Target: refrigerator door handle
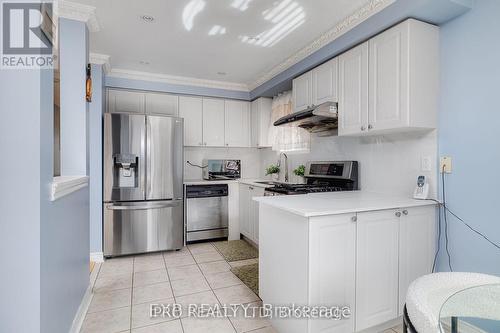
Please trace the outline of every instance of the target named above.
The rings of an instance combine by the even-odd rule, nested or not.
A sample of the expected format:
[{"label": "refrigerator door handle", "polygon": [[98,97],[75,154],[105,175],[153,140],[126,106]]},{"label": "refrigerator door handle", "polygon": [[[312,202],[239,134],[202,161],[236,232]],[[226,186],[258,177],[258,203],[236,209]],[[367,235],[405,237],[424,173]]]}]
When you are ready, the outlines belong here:
[{"label": "refrigerator door handle", "polygon": [[175,207],[177,207],[182,204],[182,200],[173,200],[171,201],[158,203],[154,203],[135,205],[110,204],[106,204],[106,209],[113,210],[140,210],[159,209]]},{"label": "refrigerator door handle", "polygon": [[151,159],[151,125],[149,117],[146,116],[146,159],[147,157],[146,164],[147,171],[146,182],[146,194],[145,198],[149,198],[151,193],[151,164],[152,166]]}]

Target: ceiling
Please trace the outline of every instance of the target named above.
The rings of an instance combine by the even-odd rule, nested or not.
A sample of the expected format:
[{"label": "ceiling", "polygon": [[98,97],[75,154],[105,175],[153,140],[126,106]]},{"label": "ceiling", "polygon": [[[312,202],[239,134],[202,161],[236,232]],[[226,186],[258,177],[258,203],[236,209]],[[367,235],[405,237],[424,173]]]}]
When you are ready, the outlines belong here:
[{"label": "ceiling", "polygon": [[[292,56],[312,43],[323,34],[372,1],[364,0],[206,0],[149,0],[145,1],[129,0],[75,0],[79,3],[96,7],[96,15],[101,30],[90,34],[90,52],[109,55],[113,70],[127,70],[245,84],[251,87],[259,83],[259,79],[287,61]],[[142,18],[144,15],[152,17],[152,21],[148,22]]]}]

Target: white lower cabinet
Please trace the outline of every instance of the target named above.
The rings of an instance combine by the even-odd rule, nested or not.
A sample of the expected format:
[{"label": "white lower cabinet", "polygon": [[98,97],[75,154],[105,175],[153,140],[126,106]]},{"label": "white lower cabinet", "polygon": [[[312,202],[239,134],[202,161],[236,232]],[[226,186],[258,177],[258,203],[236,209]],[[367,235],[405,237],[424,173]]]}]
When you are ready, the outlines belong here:
[{"label": "white lower cabinet", "polygon": [[[356,214],[343,214],[316,218],[310,229],[309,243],[310,295],[310,305],[330,305],[349,306],[352,312],[355,306],[355,281],[356,225],[353,220]],[[354,319],[337,320],[318,320],[310,322],[311,332],[354,332]]]},{"label": "white lower cabinet", "polygon": [[392,319],[396,318],[398,313],[398,256],[399,246],[398,242],[399,220],[400,210],[384,210],[358,214],[357,222],[356,269],[356,294],[356,332]]},{"label": "white lower cabinet", "polygon": [[259,197],[264,195],[264,188],[251,186],[244,184],[240,184],[240,209],[239,213],[240,219],[240,233],[252,241],[256,244],[258,244],[259,238],[259,207],[257,202],[253,200],[255,197]]},{"label": "white lower cabinet", "polygon": [[[260,205],[260,257],[259,286],[263,302],[273,304],[306,304],[312,306],[349,306],[352,314],[350,318],[339,320],[307,319],[298,320],[288,319],[271,319],[272,324],[279,331],[290,333],[349,333],[363,331],[396,319],[401,315],[408,286],[413,280],[430,272],[435,249],[435,231],[436,215],[435,206],[390,209],[358,213],[313,217],[302,217],[270,206]],[[243,210],[240,214],[250,215]]]}]

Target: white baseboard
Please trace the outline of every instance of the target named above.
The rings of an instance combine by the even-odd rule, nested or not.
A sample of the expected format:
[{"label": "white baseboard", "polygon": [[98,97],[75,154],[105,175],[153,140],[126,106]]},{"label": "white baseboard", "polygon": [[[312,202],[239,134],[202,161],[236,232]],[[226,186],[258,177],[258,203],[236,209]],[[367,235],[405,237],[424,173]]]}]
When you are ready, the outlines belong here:
[{"label": "white baseboard", "polygon": [[86,314],[93,296],[92,290],[93,288],[93,283],[90,283],[85,293],[81,303],[75,316],[70,330],[69,333],[79,333],[81,329]]},{"label": "white baseboard", "polygon": [[92,261],[96,263],[100,263],[104,262],[104,259],[103,252],[93,252],[91,253],[90,254],[90,261]]}]

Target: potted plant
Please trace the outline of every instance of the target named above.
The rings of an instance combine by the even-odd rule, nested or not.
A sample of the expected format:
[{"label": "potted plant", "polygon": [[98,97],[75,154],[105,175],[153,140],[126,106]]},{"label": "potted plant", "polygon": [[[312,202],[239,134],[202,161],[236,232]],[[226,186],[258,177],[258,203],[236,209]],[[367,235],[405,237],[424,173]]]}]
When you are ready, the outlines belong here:
[{"label": "potted plant", "polygon": [[277,181],[279,176],[280,168],[278,165],[270,164],[266,169],[266,176],[268,175],[272,175],[271,176],[274,181]]},{"label": "potted plant", "polygon": [[305,173],[305,165],[299,165],[298,167],[293,170],[293,173],[297,176],[298,180],[298,183],[305,183],[304,175]]}]

